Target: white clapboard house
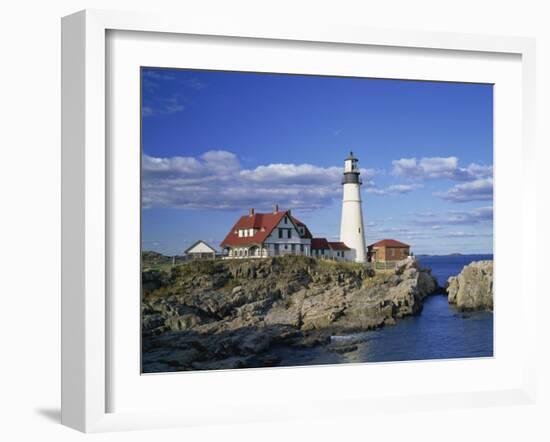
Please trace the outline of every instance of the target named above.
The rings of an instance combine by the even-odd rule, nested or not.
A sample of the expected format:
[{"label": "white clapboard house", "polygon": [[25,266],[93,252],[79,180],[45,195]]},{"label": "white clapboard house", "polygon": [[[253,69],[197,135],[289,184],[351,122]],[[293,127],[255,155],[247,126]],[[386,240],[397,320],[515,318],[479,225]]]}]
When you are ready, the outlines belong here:
[{"label": "white clapboard house", "polygon": [[241,216],[231,229],[221,244],[225,256],[231,258],[262,257],[286,255],[299,255],[310,256],[312,235],[305,224],[293,217],[290,210],[280,211],[276,205],[272,213],[255,213],[254,209],[250,209],[248,215]]}]

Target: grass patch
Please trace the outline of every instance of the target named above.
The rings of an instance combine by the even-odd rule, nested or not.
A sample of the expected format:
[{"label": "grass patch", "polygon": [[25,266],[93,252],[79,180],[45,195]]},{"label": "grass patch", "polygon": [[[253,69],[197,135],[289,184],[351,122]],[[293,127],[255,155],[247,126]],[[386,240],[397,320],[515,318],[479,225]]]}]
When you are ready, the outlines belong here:
[{"label": "grass patch", "polygon": [[376,272],[373,277],[365,278],[363,282],[363,286],[367,288],[379,285],[381,285],[389,281],[390,279],[394,274],[393,272]]}]

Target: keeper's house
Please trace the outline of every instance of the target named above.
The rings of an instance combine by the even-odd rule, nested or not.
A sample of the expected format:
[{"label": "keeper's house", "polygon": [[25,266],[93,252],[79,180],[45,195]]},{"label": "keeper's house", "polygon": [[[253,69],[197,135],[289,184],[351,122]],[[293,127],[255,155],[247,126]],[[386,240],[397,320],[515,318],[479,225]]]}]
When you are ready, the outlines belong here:
[{"label": "keeper's house", "polygon": [[280,211],[276,205],[272,213],[255,213],[254,209],[249,209],[249,214],[241,217],[231,229],[221,244],[224,256],[230,258],[261,258],[271,256],[290,255],[298,255],[311,256],[311,245],[312,235],[305,224],[293,217],[290,210]]},{"label": "keeper's house", "polygon": [[390,262],[399,261],[410,256],[410,247],[409,245],[393,239],[384,239],[368,246],[368,260],[372,262]]},{"label": "keeper's house", "polygon": [[211,246],[204,241],[203,240],[199,240],[183,252],[187,260],[188,259],[216,259],[216,250]]}]

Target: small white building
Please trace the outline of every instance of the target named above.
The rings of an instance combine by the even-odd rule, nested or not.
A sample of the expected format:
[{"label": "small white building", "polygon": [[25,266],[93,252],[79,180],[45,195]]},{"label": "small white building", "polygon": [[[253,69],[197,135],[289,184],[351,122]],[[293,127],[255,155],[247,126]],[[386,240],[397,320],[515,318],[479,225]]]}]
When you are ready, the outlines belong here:
[{"label": "small white building", "polygon": [[194,244],[184,251],[184,255],[189,259],[215,259],[216,255],[216,250],[211,246],[204,241],[200,240],[194,243]]},{"label": "small white building", "polygon": [[340,261],[352,261],[355,259],[355,255],[351,249],[347,245],[342,242],[330,242],[325,238],[312,238],[311,243],[312,256],[323,259],[328,259]]}]

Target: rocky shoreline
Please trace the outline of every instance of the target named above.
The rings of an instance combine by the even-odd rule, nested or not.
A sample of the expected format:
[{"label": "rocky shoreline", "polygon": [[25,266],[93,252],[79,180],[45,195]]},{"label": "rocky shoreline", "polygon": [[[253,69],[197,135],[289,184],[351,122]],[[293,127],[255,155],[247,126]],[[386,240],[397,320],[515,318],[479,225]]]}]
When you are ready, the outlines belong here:
[{"label": "rocky shoreline", "polygon": [[142,272],[142,371],[150,372],[278,366],[289,351],[299,355],[302,350],[322,352],[327,363],[336,362],[342,354],[353,352],[355,344],[349,340],[333,340],[331,336],[369,330],[393,324],[401,318],[420,313],[425,296],[442,292],[429,270],[419,268],[415,259],[401,261],[394,271],[374,272],[359,264],[328,261],[296,256],[288,256],[258,260],[217,260],[188,262],[165,271],[149,270]]},{"label": "rocky shoreline", "polygon": [[460,274],[449,278],[447,283],[448,303],[456,305],[457,309],[461,311],[493,310],[493,261],[488,260],[473,262],[464,267]]}]

